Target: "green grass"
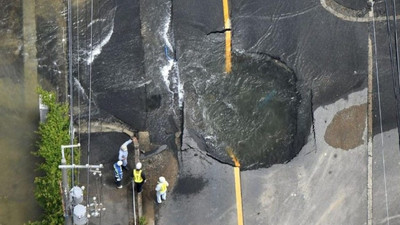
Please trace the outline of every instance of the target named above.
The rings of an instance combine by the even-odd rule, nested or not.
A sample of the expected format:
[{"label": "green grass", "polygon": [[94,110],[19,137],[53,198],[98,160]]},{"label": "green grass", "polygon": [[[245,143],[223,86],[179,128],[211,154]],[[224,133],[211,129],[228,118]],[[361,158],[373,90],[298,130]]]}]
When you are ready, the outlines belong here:
[{"label": "green grass", "polygon": [[145,217],[143,217],[143,216],[139,218],[139,225],[147,225],[147,221]]}]

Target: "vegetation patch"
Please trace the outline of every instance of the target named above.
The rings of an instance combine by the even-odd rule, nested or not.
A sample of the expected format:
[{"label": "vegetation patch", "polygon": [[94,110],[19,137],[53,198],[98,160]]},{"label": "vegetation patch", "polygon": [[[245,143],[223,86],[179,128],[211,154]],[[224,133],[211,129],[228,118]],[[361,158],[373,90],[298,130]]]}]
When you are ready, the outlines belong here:
[{"label": "vegetation patch", "polygon": [[142,217],[139,218],[139,225],[147,225],[148,224],[146,218],[142,216]]},{"label": "vegetation patch", "polygon": [[[48,92],[40,88],[39,87],[38,92],[42,98],[42,103],[48,106],[49,110],[47,117],[46,122],[40,124],[38,132],[39,136],[38,144],[38,150],[32,154],[43,159],[43,162],[38,165],[38,170],[42,172],[42,176],[36,177],[34,181],[36,185],[35,196],[38,202],[43,209],[44,213],[43,217],[40,221],[30,222],[28,224],[38,225],[39,224],[64,224],[63,208],[62,203],[62,197],[60,191],[61,175],[61,171],[58,167],[61,161],[61,145],[65,145],[70,144],[69,125],[69,106],[65,103],[58,103],[56,100],[56,94],[52,92]],[[74,148],[74,158],[78,163],[80,160],[80,151]],[[67,164],[70,162],[70,155],[66,154]]]}]

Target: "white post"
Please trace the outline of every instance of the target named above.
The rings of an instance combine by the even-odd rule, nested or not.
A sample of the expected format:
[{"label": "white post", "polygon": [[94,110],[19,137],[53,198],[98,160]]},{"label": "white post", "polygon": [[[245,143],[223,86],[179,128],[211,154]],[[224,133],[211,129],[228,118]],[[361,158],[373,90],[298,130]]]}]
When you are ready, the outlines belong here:
[{"label": "white post", "polygon": [[[72,224],[72,219],[69,219],[68,216],[72,215],[70,212],[69,192],[68,177],[67,172],[67,168],[65,167],[66,168],[61,168],[62,170],[63,197],[65,206],[65,210],[64,214],[65,220],[65,224],[68,225]],[[61,145],[61,151],[62,157],[61,162],[61,166],[66,166],[66,161],[64,151],[65,147],[66,148],[80,147],[80,143],[79,143],[75,145]]]}]

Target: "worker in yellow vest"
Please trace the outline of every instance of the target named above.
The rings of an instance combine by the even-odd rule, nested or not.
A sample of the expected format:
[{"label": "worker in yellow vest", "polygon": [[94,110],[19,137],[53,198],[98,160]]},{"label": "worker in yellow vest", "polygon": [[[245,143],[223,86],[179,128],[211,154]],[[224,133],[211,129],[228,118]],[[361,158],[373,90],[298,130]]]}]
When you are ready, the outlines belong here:
[{"label": "worker in yellow vest", "polygon": [[142,187],[146,179],[144,172],[142,170],[142,165],[139,161],[136,165],[136,169],[133,170],[133,179],[135,184],[136,190],[138,193],[142,192]]},{"label": "worker in yellow vest", "polygon": [[160,178],[159,176],[159,180],[155,189],[156,191],[157,203],[161,203],[163,201],[161,200],[166,200],[166,196],[167,188],[169,185],[165,178],[161,176]]}]

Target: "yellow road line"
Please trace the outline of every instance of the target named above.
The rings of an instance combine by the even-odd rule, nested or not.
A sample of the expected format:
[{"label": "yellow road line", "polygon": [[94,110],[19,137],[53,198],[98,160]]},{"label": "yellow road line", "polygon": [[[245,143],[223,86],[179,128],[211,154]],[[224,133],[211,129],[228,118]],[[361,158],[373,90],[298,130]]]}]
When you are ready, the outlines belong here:
[{"label": "yellow road line", "polygon": [[225,58],[226,60],[225,65],[225,69],[226,73],[230,73],[231,71],[231,32],[232,31],[229,30],[225,31],[225,37],[226,41],[225,43],[226,47],[225,52]]},{"label": "yellow road line", "polygon": [[223,11],[224,15],[225,29],[230,29],[230,23],[228,27],[227,24],[229,21],[229,7],[228,0],[223,0]]},{"label": "yellow road line", "polygon": [[234,163],[235,167],[234,167],[235,187],[236,198],[237,212],[237,217],[238,225],[243,225],[243,218],[242,207],[241,188],[240,169],[240,165],[239,161],[235,155],[232,148],[229,146],[227,146],[225,150],[232,159]]},{"label": "yellow road line", "polygon": [[230,73],[231,71],[231,30],[231,25],[229,15],[229,7],[228,0],[223,0],[223,6],[224,20],[225,36],[225,48],[226,46],[225,53],[225,69],[226,73]]},{"label": "yellow road line", "polygon": [[236,196],[237,214],[238,225],[243,225],[243,220],[242,207],[241,190],[240,173],[240,168],[238,167],[234,167],[235,184]]}]

